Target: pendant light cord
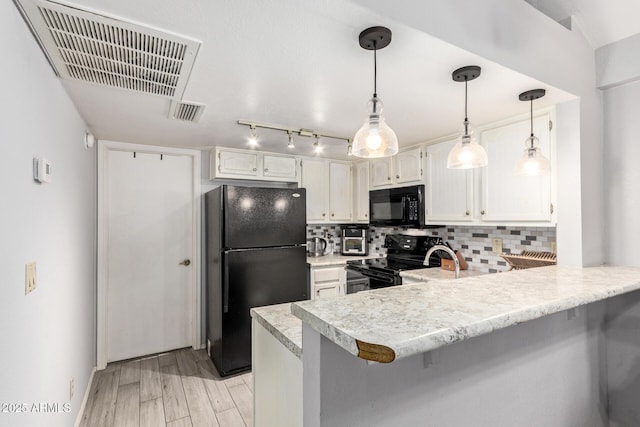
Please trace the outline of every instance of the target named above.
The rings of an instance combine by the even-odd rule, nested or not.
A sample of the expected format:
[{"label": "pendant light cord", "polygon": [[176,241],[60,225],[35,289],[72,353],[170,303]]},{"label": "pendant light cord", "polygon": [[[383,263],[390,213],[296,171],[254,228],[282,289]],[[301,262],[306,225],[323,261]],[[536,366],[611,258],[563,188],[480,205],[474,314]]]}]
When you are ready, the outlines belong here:
[{"label": "pendant light cord", "polygon": [[468,100],[467,91],[467,87],[468,79],[465,75],[465,117],[464,121],[465,135],[466,137],[468,134],[468,129],[469,121],[468,123],[467,104],[467,98]]},{"label": "pendant light cord", "polygon": [[532,138],[534,136],[533,129],[533,99],[531,99],[530,102],[530,124],[531,134]]},{"label": "pendant light cord", "polygon": [[374,89],[374,93],[373,95],[375,99],[377,96],[377,50],[376,41],[374,41]]}]

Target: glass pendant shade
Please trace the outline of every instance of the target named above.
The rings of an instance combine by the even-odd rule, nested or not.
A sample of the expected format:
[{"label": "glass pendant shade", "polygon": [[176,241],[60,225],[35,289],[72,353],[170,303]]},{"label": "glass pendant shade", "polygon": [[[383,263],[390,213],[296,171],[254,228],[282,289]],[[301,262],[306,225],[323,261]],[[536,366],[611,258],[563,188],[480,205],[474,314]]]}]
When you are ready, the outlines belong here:
[{"label": "glass pendant shade", "polygon": [[531,176],[544,175],[550,173],[550,161],[543,155],[539,146],[539,139],[532,135],[525,140],[525,145],[526,147],[521,158],[517,163],[515,169],[515,174],[522,176]]},{"label": "glass pendant shade", "polygon": [[476,139],[473,136],[473,131],[469,130],[469,125],[467,121],[461,136],[460,139],[449,153],[447,160],[447,168],[452,169],[467,169],[487,166],[488,162],[488,158],[485,149],[477,143]]},{"label": "glass pendant shade", "polygon": [[369,100],[367,110],[367,116],[363,125],[358,131],[355,136],[352,145],[352,154],[358,157],[370,158],[389,157],[395,155],[398,151],[398,140],[396,134],[386,123],[383,114],[382,116],[383,105],[380,99],[375,96]]}]

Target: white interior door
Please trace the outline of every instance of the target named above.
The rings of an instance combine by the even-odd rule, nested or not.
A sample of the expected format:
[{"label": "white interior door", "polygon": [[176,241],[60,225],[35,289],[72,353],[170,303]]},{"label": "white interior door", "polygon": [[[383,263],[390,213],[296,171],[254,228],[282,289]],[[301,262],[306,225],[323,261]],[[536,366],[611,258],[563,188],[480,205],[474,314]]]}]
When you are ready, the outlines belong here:
[{"label": "white interior door", "polygon": [[189,346],[192,338],[192,283],[195,263],[183,260],[193,261],[193,181],[192,158],[188,156],[137,153],[113,150],[108,152],[107,171],[107,210],[106,215],[107,253],[106,278],[107,318],[107,358],[108,362]]}]

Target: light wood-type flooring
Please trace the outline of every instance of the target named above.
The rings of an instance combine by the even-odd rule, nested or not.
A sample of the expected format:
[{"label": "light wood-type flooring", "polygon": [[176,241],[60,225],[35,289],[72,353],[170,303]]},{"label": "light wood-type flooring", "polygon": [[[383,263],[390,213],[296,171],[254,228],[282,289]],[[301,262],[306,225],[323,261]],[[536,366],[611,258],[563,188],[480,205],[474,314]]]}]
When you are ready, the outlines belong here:
[{"label": "light wood-type flooring", "polygon": [[204,350],[182,349],[163,354],[124,362],[109,364],[105,370],[96,372],[82,419],[82,427],[198,427],[202,426],[239,427],[249,427],[253,426],[252,413],[252,373],[221,379],[215,368]]}]

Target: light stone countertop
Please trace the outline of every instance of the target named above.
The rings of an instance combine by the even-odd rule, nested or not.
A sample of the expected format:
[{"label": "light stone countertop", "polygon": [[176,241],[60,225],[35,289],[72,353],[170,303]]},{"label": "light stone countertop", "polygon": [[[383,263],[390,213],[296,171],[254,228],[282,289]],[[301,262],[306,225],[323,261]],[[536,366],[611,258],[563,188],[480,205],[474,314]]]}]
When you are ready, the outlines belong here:
[{"label": "light stone countertop", "polygon": [[307,263],[312,267],[328,266],[337,265],[346,265],[348,260],[349,261],[368,259],[384,257],[384,255],[378,254],[370,254],[366,256],[348,256],[337,254],[331,254],[318,257],[307,257]]},{"label": "light stone countertop", "polygon": [[302,321],[291,313],[291,303],[284,303],[276,305],[254,308],[250,310],[251,316],[266,329],[298,358],[302,358]]},{"label": "light stone countertop", "polygon": [[387,362],[436,349],[450,344],[541,317],[640,289],[640,268],[628,267],[593,267],[589,268],[551,266],[450,280],[433,280],[423,283],[404,285],[348,295],[292,303],[292,313],[324,336],[354,355],[368,360]]},{"label": "light stone countertop", "polygon": [[[400,277],[423,281],[428,281],[440,279],[455,279],[455,271],[451,271],[436,267],[432,268],[428,268],[412,270],[402,271],[400,273]],[[471,277],[485,274],[487,274],[477,270],[460,270],[459,278]]]}]

